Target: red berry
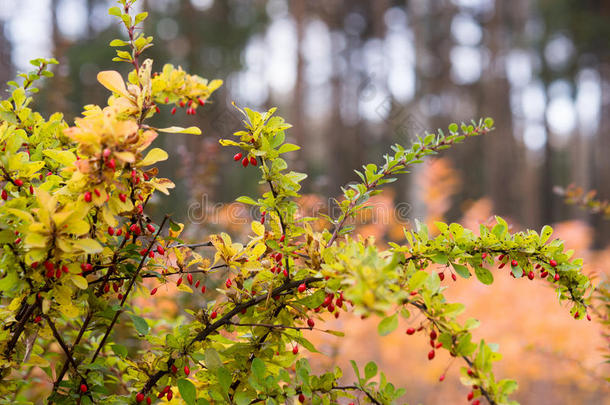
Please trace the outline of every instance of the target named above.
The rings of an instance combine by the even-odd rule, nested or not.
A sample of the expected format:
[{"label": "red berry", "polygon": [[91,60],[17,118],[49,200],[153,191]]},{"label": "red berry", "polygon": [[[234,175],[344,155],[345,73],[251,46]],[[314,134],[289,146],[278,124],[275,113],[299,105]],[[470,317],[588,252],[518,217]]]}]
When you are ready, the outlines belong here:
[{"label": "red berry", "polygon": [[110,227],[108,227],[108,234],[112,236],[115,233],[114,228]]},{"label": "red berry", "polygon": [[65,265],[64,264],[61,268],[62,272],[67,273],[69,272],[67,271],[69,271],[67,266]]},{"label": "red berry", "polygon": [[20,237],[15,239],[15,244],[17,244],[21,242],[22,240]]},{"label": "red berry", "polygon": [[49,261],[45,261],[44,264],[45,269],[47,269],[49,271],[54,271],[54,267],[53,263]]},{"label": "red berry", "polygon": [[295,345],[292,350],[292,351],[295,356],[298,352],[298,345]]},{"label": "red berry", "polygon": [[114,157],[106,162],[106,166],[113,170],[117,169],[116,168],[116,163]]},{"label": "red berry", "polygon": [[285,235],[282,235],[279,240],[280,242],[284,242],[285,238]]},{"label": "red berry", "polygon": [[7,191],[3,189],[1,193],[1,197],[3,200],[7,200],[8,196],[8,195]]},{"label": "red berry", "polygon": [[103,289],[104,291],[104,293],[108,293],[110,288],[110,285],[109,284],[105,284]]},{"label": "red berry", "polygon": [[444,272],[439,272],[438,275],[441,281],[443,281],[445,277],[445,276]]},{"label": "red berry", "polygon": [[84,193],[84,198],[85,202],[87,202],[88,203],[92,201],[92,195],[90,191],[88,191]]},{"label": "red berry", "polygon": [[240,161],[238,160],[242,159],[242,155],[243,157],[242,153],[237,153],[233,156],[233,160],[236,161]]},{"label": "red berry", "polygon": [[144,394],[140,393],[139,392],[136,396],[136,400],[138,403],[143,401],[144,399]]},{"label": "red berry", "polygon": [[528,279],[533,280],[535,276],[534,272],[533,271],[529,271],[528,275]]},{"label": "red berry", "polygon": [[478,400],[474,400],[472,403],[472,405],[480,405],[480,401],[477,399]]},{"label": "red berry", "polygon": [[586,317],[588,321],[591,321],[591,317],[588,313],[586,316]]},{"label": "red berry", "polygon": [[206,287],[204,284],[201,289],[201,292],[204,293],[206,292]]},{"label": "red berry", "polygon": [[194,284],[193,283],[193,278],[192,274],[189,273],[187,276],[187,280],[190,285]]},{"label": "red berry", "polygon": [[167,393],[167,400],[170,401],[171,401],[171,400],[173,397],[173,393],[170,389]]},{"label": "red berry", "polygon": [[151,405],[151,401],[152,402],[150,397],[147,397],[146,400],[147,405]]},{"label": "red berry", "polygon": [[179,105],[181,108],[185,107],[185,103],[186,104],[184,100],[180,100]]},{"label": "red berry", "polygon": [[439,378],[439,382],[440,382],[444,381],[445,377],[445,374],[441,375]]},{"label": "red berry", "polygon": [[34,190],[32,184],[31,186],[30,184],[29,189],[30,194],[34,195],[32,194],[34,194]]},{"label": "red berry", "polygon": [[482,254],[482,259],[487,259],[485,258],[489,255],[485,252],[483,253]]},{"label": "red berry", "polygon": [[541,278],[545,278],[547,277],[549,273],[546,271],[542,271],[544,272],[541,272],[540,276]]},{"label": "red berry", "polygon": [[304,403],[306,398],[305,398],[304,394],[300,393],[302,394],[299,394],[298,398],[299,402]]},{"label": "red berry", "polygon": [[554,281],[558,281],[560,278],[559,273],[556,273],[554,276]]},{"label": "red berry", "polygon": [[147,230],[151,233],[155,232],[155,228],[154,225],[151,224],[147,224]]},{"label": "red berry", "polygon": [[406,334],[411,335],[413,335],[415,333],[415,329],[413,328],[409,328],[406,330]]},{"label": "red berry", "polygon": [[179,286],[180,286],[183,280],[183,278],[181,277],[177,280],[176,285]]},{"label": "red berry", "polygon": [[198,288],[200,284],[200,280],[198,280],[195,284],[195,288]]},{"label": "red berry", "polygon": [[173,107],[171,110],[171,114],[174,115],[176,112],[176,107]]},{"label": "red berry", "polygon": [[20,179],[16,179],[14,182],[16,186],[21,187],[23,185],[23,181]]},{"label": "red berry", "polygon": [[160,113],[160,108],[157,106],[155,106],[155,109],[156,113]]},{"label": "red berry", "polygon": [[305,283],[303,283],[298,286],[298,291],[299,293],[303,293],[306,289],[307,288]]},{"label": "red berry", "polygon": [[227,288],[231,288],[232,283],[231,280],[232,279],[227,279],[225,283],[226,287]]},{"label": "red berry", "polygon": [[157,288],[153,288],[150,292],[150,294],[151,296],[156,294],[157,290]]},{"label": "red berry", "polygon": [[314,320],[310,318],[307,321],[307,325],[311,328],[313,328],[315,324]]},{"label": "red berry", "polygon": [[472,391],[468,393],[467,397],[468,401],[470,401],[474,398],[474,394]]},{"label": "red berry", "polygon": [[141,256],[146,256],[148,254],[148,250],[145,248],[144,248],[139,251],[141,252],[139,252]]},{"label": "red berry", "polygon": [[549,263],[552,267],[556,267],[557,265],[557,261],[553,259],[552,258],[549,262]]},{"label": "red berry", "polygon": [[34,322],[35,323],[39,323],[41,320],[41,316],[39,315],[35,317]]},{"label": "red berry", "polygon": [[435,357],[435,352],[434,350],[430,350],[428,354],[428,359],[431,360]]},{"label": "red berry", "polygon": [[257,161],[256,157],[252,156],[251,158],[250,156],[250,164],[254,166],[257,166]]},{"label": "red berry", "polygon": [[244,157],[242,161],[242,165],[243,167],[247,167],[249,163],[248,158],[246,157]]},{"label": "red berry", "polygon": [[121,202],[126,202],[127,196],[124,194],[123,193],[119,193],[119,198]]},{"label": "red berry", "polygon": [[201,98],[198,98],[198,101],[199,105],[204,106],[205,102],[205,100]]},{"label": "red berry", "polygon": [[172,373],[176,373],[177,372],[177,368],[176,366],[172,364],[171,369]]},{"label": "red berry", "polygon": [[435,340],[437,338],[437,334],[436,331],[432,330],[429,335],[431,340]]},{"label": "red berry", "polygon": [[165,252],[163,247],[160,245],[158,245],[156,249],[158,254],[163,255],[164,255]]},{"label": "red berry", "polygon": [[85,385],[84,383],[80,385],[80,390],[82,393],[86,393],[88,389],[86,383]]},{"label": "red berry", "polygon": [[188,366],[184,366],[184,371],[186,376],[188,376],[190,374],[190,370]]},{"label": "red berry", "polygon": [[454,282],[455,281],[457,280],[457,276],[453,273],[452,272],[451,276]]},{"label": "red berry", "polygon": [[437,349],[441,348],[443,344],[441,343],[443,342],[438,342],[434,347]]},{"label": "red berry", "polygon": [[210,318],[213,319],[215,319],[217,317],[217,313],[218,312],[214,311],[210,314]]},{"label": "red berry", "polygon": [[511,266],[513,267],[517,267],[518,265],[518,264],[517,260],[513,259],[511,262]]}]

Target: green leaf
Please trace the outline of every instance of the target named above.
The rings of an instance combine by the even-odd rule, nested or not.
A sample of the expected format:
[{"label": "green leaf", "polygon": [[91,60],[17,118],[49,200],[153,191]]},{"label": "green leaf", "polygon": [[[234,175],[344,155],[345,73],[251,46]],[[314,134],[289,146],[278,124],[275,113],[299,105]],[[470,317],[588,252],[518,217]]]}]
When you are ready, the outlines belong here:
[{"label": "green leaf", "polygon": [[182,398],[186,403],[190,405],[194,405],[196,400],[196,388],[194,384],[190,381],[186,379],[179,379],[177,382],[178,389]]},{"label": "green leaf", "polygon": [[265,375],[265,371],[266,369],[264,361],[259,358],[254,358],[252,362],[251,369],[252,373],[258,381],[263,381]]},{"label": "green leaf", "polygon": [[130,316],[137,332],[141,335],[147,335],[149,330],[149,327],[145,319],[133,314],[130,315]]},{"label": "green leaf", "polygon": [[381,336],[385,336],[394,331],[398,326],[398,313],[397,313],[393,315],[385,318],[379,323],[378,328],[378,332]]},{"label": "green leaf", "polygon": [[451,263],[452,266],[457,274],[464,278],[470,278],[471,275],[467,267],[463,265],[455,263]]},{"label": "green leaf", "polygon": [[127,357],[128,351],[126,347],[118,344],[114,344],[110,346],[112,347],[111,348],[116,355],[123,359]]},{"label": "green leaf", "polygon": [[435,263],[444,265],[448,263],[448,257],[445,253],[441,252],[436,252],[431,258]]},{"label": "green leaf", "polygon": [[450,132],[454,132],[454,133],[458,131],[458,125],[455,123],[453,123],[449,125],[449,130]]},{"label": "green leaf", "polygon": [[551,226],[545,225],[542,229],[540,235],[540,243],[542,244],[546,243],[552,234],[553,232],[553,230]]},{"label": "green leaf", "polygon": [[298,150],[301,148],[299,146],[294,144],[286,143],[287,144],[283,144],[278,150],[279,155],[280,154]]},{"label": "green leaf", "polygon": [[371,361],[364,366],[365,377],[367,380],[372,378],[377,374],[378,368],[378,367],[375,362]]},{"label": "green leaf", "polygon": [[111,7],[108,11],[109,15],[111,15],[119,17],[121,16],[121,10],[120,8],[115,6],[116,7]]},{"label": "green leaf", "polygon": [[417,271],[414,275],[412,275],[408,282],[410,291],[411,290],[416,290],[420,288],[425,282],[428,276],[428,273],[422,270]]},{"label": "green leaf", "polygon": [[476,267],[475,268],[475,273],[478,280],[482,283],[488,285],[492,284],[494,280],[493,275],[489,270],[483,267],[478,266]]},{"label": "green leaf", "polygon": [[255,200],[250,197],[246,196],[241,196],[237,198],[236,201],[239,202],[246,204],[252,205],[256,205],[258,204]]}]

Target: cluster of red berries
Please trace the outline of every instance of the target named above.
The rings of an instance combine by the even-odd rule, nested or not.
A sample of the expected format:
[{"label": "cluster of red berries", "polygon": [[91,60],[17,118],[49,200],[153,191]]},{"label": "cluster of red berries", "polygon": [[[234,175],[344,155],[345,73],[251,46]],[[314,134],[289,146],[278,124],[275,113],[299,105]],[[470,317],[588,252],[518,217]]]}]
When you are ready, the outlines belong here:
[{"label": "cluster of red berries", "polygon": [[[178,104],[181,108],[185,108],[186,106],[186,114],[189,115],[195,115],[196,113],[196,106],[193,99],[188,99],[188,101],[182,100],[180,100]],[[197,99],[199,105],[201,106],[205,105],[205,101],[202,97]],[[177,108],[175,105],[171,110],[171,114],[173,115],[177,112]],[[165,103],[169,103],[169,99],[167,96],[165,99]],[[158,106],[157,108],[157,112],[159,112]]]},{"label": "cluster of red berries", "polygon": [[[46,277],[50,279],[54,277],[57,279],[59,279],[63,273],[68,273],[69,271],[67,265],[63,264],[63,265],[59,263],[55,264],[48,260],[43,263],[43,265],[46,271],[45,272]],[[38,267],[38,262],[34,262],[30,265],[34,269]]]},{"label": "cluster of red berries", "polygon": [[235,161],[241,161],[243,167],[247,167],[249,163],[250,164],[254,166],[257,166],[257,160],[255,156],[252,156],[248,157],[247,155],[245,158],[241,152],[240,153],[236,153],[233,157],[234,162]]},{"label": "cluster of red berries", "polygon": [[340,309],[344,308],[344,304],[345,298],[344,300],[343,292],[339,292],[339,296],[335,301],[334,299],[335,297],[333,293],[329,293],[326,295],[322,304],[314,309],[314,312],[319,313],[323,307],[327,309],[329,313],[333,314],[335,318],[339,318],[340,313],[339,312]]},{"label": "cluster of red berries", "polygon": [[[508,262],[509,262],[506,254],[500,254],[497,259],[500,261],[499,269],[503,269]],[[536,264],[535,270],[540,270],[540,278],[546,278],[549,274],[548,270],[544,269],[541,264]],[[519,262],[515,259],[509,261],[512,269],[519,266]],[[534,280],[535,274],[533,270],[530,270],[526,275],[529,280]],[[552,259],[549,261],[549,265],[553,268],[556,268],[558,264],[556,260]],[[559,281],[560,277],[559,272],[555,271],[553,278],[554,281]],[[515,275],[511,272],[511,276],[515,279]],[[484,253],[485,256],[483,258],[487,255]]]},{"label": "cluster of red berries", "polygon": [[287,269],[283,267],[282,261],[283,257],[283,256],[282,252],[275,252],[270,255],[270,256],[274,261],[275,259],[276,264],[270,269],[272,273],[280,274],[281,273],[285,276],[283,277],[288,277],[289,275]]},{"label": "cluster of red berries", "polygon": [[[193,286],[194,278],[193,280],[193,275],[189,272],[186,277],[189,284],[189,285]],[[199,289],[200,283],[201,285],[201,280],[197,280],[194,285],[194,289]],[[181,276],[176,282],[176,286],[180,286],[183,282],[183,278]],[[206,288],[205,283],[201,288],[201,292],[204,293],[206,292]]]}]

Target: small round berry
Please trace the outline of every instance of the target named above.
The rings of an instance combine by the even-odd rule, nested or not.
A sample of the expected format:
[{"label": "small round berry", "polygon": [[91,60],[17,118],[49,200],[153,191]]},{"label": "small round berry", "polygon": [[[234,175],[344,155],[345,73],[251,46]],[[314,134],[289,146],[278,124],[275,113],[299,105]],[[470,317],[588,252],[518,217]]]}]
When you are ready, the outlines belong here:
[{"label": "small round berry", "polygon": [[415,333],[415,329],[413,328],[409,328],[406,330],[406,334],[411,335],[413,335]]},{"label": "small round berry", "polygon": [[237,153],[233,156],[233,160],[236,161],[238,161],[242,159],[243,156],[242,153]]},{"label": "small round berry", "polygon": [[557,265],[557,261],[553,259],[552,258],[549,262],[549,263],[552,267],[556,267]]},{"label": "small round berry", "polygon": [[80,385],[80,390],[82,393],[86,393],[88,389],[86,383],[85,385],[84,383]]}]

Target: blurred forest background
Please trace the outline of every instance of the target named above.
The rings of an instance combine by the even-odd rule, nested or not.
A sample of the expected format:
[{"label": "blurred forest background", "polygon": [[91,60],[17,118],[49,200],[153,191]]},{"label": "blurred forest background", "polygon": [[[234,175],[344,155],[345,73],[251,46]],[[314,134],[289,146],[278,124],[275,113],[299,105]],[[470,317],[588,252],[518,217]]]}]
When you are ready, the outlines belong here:
[{"label": "blurred forest background", "polygon": [[[303,210],[331,210],[327,198],[337,196],[341,186],[357,178],[352,170],[367,162],[379,162],[392,143],[409,144],[417,134],[471,118],[492,116],[497,128],[493,134],[472,140],[422,165],[373,202],[378,210],[357,220],[361,234],[401,241],[403,226],[418,218],[428,221],[461,221],[476,228],[494,213],[508,218],[515,228],[538,228],[550,222],[587,263],[587,272],[601,281],[608,273],[610,222],[568,205],[552,189],[574,183],[586,189],[596,189],[600,198],[610,198],[610,2],[599,0],[473,0],[350,1],[140,0],[137,7],[151,12],[143,30],[155,37],[155,46],[145,54],[155,60],[157,71],[167,61],[207,78],[225,79],[225,85],[194,118],[181,110],[173,118],[166,106],[158,118],[160,127],[176,121],[202,127],[204,136],[163,136],[158,140],[171,154],[161,173],[178,184],[171,196],[153,202],[157,214],[172,212],[175,218],[190,223],[189,234],[199,241],[218,229],[240,230],[239,218],[250,215],[241,206],[226,203],[241,195],[255,195],[257,172],[233,163],[231,150],[221,150],[217,141],[239,128],[240,118],[230,102],[257,109],[279,106],[279,113],[294,125],[287,137],[304,148],[291,156],[293,167],[309,174],[302,203]],[[498,343],[505,356],[498,374],[516,377],[521,386],[518,398],[524,403],[561,404],[610,403],[601,350],[609,345],[598,323],[573,322],[566,311],[558,311],[553,291],[531,283],[498,276],[495,287],[484,289],[475,282],[458,282],[453,297],[473,307],[473,313],[485,326],[479,333]],[[98,70],[129,68],[111,62],[114,52],[107,43],[124,32],[106,12],[113,0],[0,0],[0,80],[3,84],[19,71],[29,70],[28,59],[53,56],[60,61],[55,78],[47,81],[35,103],[46,114],[60,110],[70,123],[86,103],[103,104],[109,93],[95,81]],[[332,320],[350,329],[351,343],[340,347],[331,338],[325,344],[327,357],[319,360],[320,367],[375,357],[396,383],[407,388],[409,402],[464,403],[467,391],[457,383],[458,365],[452,366],[442,387],[437,380],[451,360],[424,361],[426,341],[412,338],[407,347],[399,332],[385,338],[376,337],[376,321]],[[175,300],[169,294],[167,311],[177,311]],[[507,308],[521,319],[506,318]]]}]

